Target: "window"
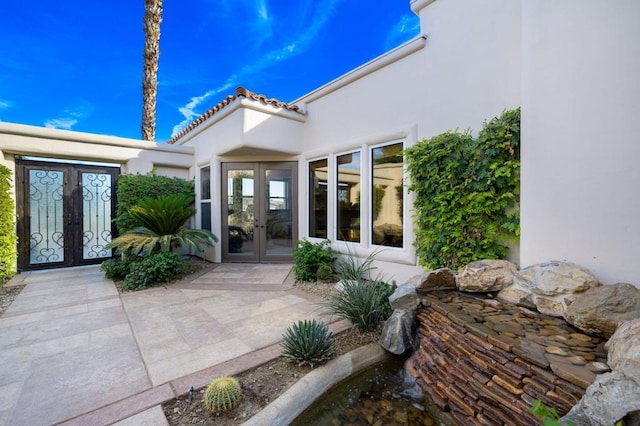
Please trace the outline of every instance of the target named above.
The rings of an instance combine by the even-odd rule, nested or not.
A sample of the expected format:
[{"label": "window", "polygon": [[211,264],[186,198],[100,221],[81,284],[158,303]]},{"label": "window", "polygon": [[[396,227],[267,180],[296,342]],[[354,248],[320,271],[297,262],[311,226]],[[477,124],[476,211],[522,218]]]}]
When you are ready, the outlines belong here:
[{"label": "window", "polygon": [[200,169],[200,215],[201,219],[200,228],[211,231],[211,179],[210,166],[205,166]]},{"label": "window", "polygon": [[309,236],[320,238],[327,238],[327,185],[328,163],[326,158],[321,160],[313,161],[309,163],[309,192],[310,196],[309,203]]},{"label": "window", "polygon": [[373,244],[394,247],[403,247],[403,142],[372,148],[371,153],[372,178],[371,197],[371,224],[372,240]]},{"label": "window", "polygon": [[337,175],[338,179],[337,196],[337,228],[338,232],[337,239],[343,241],[360,242],[360,182],[361,178],[360,169],[360,152],[354,152],[348,154],[337,156]]}]

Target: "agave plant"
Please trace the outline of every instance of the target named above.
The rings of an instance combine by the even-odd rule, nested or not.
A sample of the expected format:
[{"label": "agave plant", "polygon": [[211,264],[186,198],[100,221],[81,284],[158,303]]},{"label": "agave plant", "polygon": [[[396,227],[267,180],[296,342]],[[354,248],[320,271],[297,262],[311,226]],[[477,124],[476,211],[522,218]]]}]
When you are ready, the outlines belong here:
[{"label": "agave plant", "polygon": [[161,197],[156,199],[148,197],[141,200],[138,205],[131,208],[129,212],[131,217],[136,223],[137,227],[114,239],[106,246],[123,252],[138,254],[143,253],[147,255],[155,251],[170,252],[173,248],[184,247],[198,251],[202,251],[204,247],[210,247],[219,240],[211,231],[205,230],[188,228],[185,224],[188,219],[196,213],[192,197],[182,194]]},{"label": "agave plant", "polygon": [[388,319],[392,312],[389,300],[389,296],[395,291],[395,283],[390,285],[380,279],[375,279],[371,281],[347,281],[343,283],[343,290],[339,294],[331,295],[324,304],[325,310],[325,314],[332,315],[342,319],[347,319],[352,323],[353,327],[366,331],[374,329],[379,323]]},{"label": "agave plant", "polygon": [[299,321],[288,328],[283,336],[283,340],[281,346],[283,349],[283,355],[289,362],[297,362],[299,366],[307,364],[312,367],[329,359],[333,353],[332,347],[334,340],[326,325],[314,320],[309,320]]}]

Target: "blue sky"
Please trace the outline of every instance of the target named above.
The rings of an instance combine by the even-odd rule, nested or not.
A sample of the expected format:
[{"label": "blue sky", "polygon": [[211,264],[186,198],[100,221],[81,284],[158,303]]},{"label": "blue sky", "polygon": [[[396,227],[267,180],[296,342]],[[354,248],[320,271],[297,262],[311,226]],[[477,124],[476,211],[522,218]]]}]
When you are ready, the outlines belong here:
[{"label": "blue sky", "polygon": [[[419,19],[411,12],[408,0],[200,0],[165,0],[161,31],[156,140],[162,142],[240,86],[261,94],[290,102],[413,37],[419,33]],[[32,2],[4,1],[0,18],[0,121],[135,138],[140,138],[141,94],[144,0],[113,0],[106,2],[37,0]]]}]

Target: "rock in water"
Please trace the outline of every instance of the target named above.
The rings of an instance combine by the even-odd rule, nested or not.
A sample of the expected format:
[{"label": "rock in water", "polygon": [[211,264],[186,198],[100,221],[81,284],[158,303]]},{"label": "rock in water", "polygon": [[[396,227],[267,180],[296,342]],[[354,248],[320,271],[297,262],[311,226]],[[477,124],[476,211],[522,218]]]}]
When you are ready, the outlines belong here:
[{"label": "rock in water", "polygon": [[405,310],[395,310],[392,315],[385,323],[382,333],[380,343],[387,351],[397,355],[401,355],[413,349],[413,337],[415,326],[415,320],[413,314]]}]

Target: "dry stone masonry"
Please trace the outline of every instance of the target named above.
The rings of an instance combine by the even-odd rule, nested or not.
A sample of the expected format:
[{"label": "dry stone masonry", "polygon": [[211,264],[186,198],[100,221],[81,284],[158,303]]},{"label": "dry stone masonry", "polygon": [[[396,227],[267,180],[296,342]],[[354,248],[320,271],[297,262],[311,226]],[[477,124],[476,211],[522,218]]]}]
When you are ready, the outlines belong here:
[{"label": "dry stone masonry", "polygon": [[407,369],[440,409],[448,413],[460,424],[537,424],[538,420],[528,410],[536,398],[566,414],[580,400],[586,389],[595,379],[597,373],[608,370],[604,340],[583,334],[560,318],[553,318],[525,308],[502,303],[490,297],[469,295],[456,292],[436,292],[423,297],[424,308],[418,316],[420,325],[418,330],[421,345],[408,362]]},{"label": "dry stone masonry", "polygon": [[[640,289],[630,284],[603,285],[587,270],[573,263],[553,261],[531,266],[520,271],[510,262],[498,260],[484,260],[464,266],[457,275],[445,268],[416,276],[400,286],[390,300],[395,312],[384,328],[381,345],[397,355],[415,350],[405,367],[442,413],[441,420],[454,424],[525,425],[540,423],[528,410],[536,398],[566,417],[560,420],[587,426],[609,425],[624,417],[628,424],[640,424]],[[409,331],[414,326],[409,319],[417,314],[417,338],[413,338]]]}]

